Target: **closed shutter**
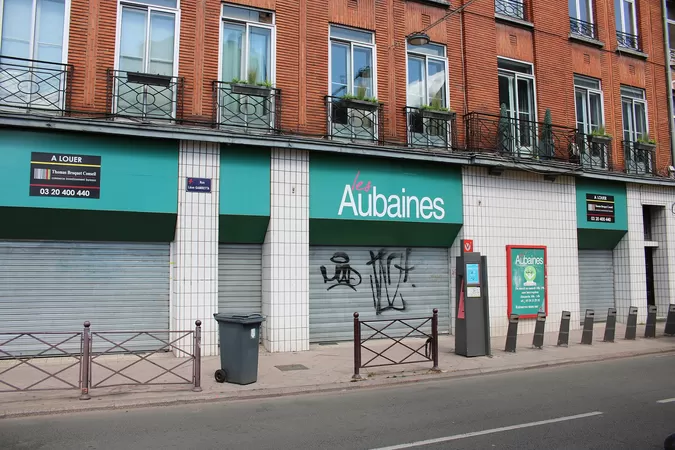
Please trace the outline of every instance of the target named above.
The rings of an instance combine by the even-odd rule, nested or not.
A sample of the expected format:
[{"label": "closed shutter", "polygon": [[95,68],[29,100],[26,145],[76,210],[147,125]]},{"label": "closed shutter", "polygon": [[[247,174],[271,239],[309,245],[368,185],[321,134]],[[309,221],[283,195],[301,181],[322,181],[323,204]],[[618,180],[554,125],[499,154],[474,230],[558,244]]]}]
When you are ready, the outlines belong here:
[{"label": "closed shutter", "polygon": [[[450,328],[450,311],[448,249],[444,248],[417,248],[337,247],[311,246],[310,251],[310,310],[309,314],[310,342],[346,341],[353,339],[353,312],[359,312],[361,320],[430,317],[434,308],[439,309],[439,333],[448,333]],[[401,325],[387,328],[387,332],[399,335],[407,333],[411,329]],[[376,264],[369,264],[374,255]]]},{"label": "closed shutter", "polygon": [[[3,332],[26,331],[81,331],[85,320],[91,321],[91,331],[127,330],[138,331],[169,330],[170,244],[57,242],[0,242],[0,328]],[[163,346],[159,341],[146,337],[137,337],[124,347],[135,350],[150,350]],[[32,344],[23,338],[12,351],[19,349],[27,353],[45,349],[44,345]],[[71,341],[70,349],[79,351],[79,342]],[[110,338],[118,343],[122,335]],[[99,342],[107,348],[111,345]]]},{"label": "closed shutter", "polygon": [[218,300],[218,312],[228,314],[241,314],[262,313],[262,248],[260,244],[246,245],[234,244],[230,245],[220,244],[219,249],[219,259],[218,282],[219,289]]},{"label": "closed shutter", "polygon": [[579,276],[581,320],[583,322],[586,309],[593,309],[595,314],[595,322],[602,322],[606,321],[608,308],[615,307],[614,292],[614,281],[613,254],[612,250],[579,250]]}]

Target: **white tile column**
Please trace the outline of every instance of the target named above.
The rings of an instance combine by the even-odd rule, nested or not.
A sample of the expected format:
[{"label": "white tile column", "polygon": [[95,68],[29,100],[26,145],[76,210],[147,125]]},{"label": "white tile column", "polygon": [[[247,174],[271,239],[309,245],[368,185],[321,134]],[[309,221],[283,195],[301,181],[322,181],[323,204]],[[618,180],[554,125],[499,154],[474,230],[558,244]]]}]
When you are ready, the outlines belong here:
[{"label": "white tile column", "polygon": [[262,311],[267,318],[263,328],[263,342],[268,351],[277,352],[303,351],[309,349],[309,154],[305,151],[282,149],[271,149],[271,212],[270,221],[263,245],[263,280]]},{"label": "white tile column", "polygon": [[[175,238],[171,246],[171,330],[192,330],[196,320],[202,320],[202,356],[218,355],[217,327],[212,315],[218,311],[218,225],[219,203],[220,152],[218,144],[195,141],[180,141],[179,152],[178,215]],[[211,178],[211,193],[186,192],[185,185],[187,177]]]}]

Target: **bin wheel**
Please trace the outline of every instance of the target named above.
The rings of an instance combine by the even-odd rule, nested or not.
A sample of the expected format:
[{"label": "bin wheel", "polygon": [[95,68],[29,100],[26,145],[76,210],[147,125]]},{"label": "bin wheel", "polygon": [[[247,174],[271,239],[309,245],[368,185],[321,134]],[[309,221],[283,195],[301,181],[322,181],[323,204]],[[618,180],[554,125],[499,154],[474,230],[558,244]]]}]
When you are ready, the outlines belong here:
[{"label": "bin wheel", "polygon": [[227,379],[227,374],[225,370],[219,369],[217,369],[214,375],[215,379],[218,383],[222,383],[226,381]]}]

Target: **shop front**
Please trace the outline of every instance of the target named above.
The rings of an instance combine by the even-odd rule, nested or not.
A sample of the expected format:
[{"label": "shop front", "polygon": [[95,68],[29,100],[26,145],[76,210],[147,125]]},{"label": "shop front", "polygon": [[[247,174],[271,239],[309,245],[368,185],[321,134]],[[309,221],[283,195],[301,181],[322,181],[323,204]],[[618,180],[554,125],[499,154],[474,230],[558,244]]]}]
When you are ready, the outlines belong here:
[{"label": "shop front", "polygon": [[[36,132],[2,129],[0,133],[0,152],[3,162],[0,166],[0,225],[0,328],[5,332],[20,330],[63,331],[79,330],[85,320],[89,320],[93,330],[161,330],[169,328],[170,271],[170,243],[174,237],[177,213],[178,145],[176,141],[120,138],[83,134]],[[137,339],[133,346],[150,348],[158,344]]]},{"label": "shop front", "polygon": [[449,251],[462,225],[462,177],[460,168],[382,159],[321,155],[310,155],[309,243],[309,342],[326,342],[350,340],[353,333],[353,313],[358,312],[363,320],[415,317],[430,317],[434,308],[439,309],[439,332],[450,333],[450,272]]},{"label": "shop front", "polygon": [[615,292],[618,280],[616,278],[614,249],[628,231],[626,188],[625,184],[591,180],[578,179],[576,183],[577,211],[577,225],[579,273],[580,317],[583,322],[586,309],[594,309],[596,323],[606,321],[608,308],[616,306]]}]

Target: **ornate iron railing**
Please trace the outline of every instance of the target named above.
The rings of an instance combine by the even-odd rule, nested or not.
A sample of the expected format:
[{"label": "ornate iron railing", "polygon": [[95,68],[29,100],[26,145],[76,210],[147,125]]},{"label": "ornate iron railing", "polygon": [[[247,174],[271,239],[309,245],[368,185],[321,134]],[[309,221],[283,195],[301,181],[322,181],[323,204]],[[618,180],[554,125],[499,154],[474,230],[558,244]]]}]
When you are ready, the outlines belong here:
[{"label": "ornate iron railing", "polygon": [[625,33],[618,31],[616,33],[618,46],[622,47],[627,48],[639,51],[641,51],[639,40],[638,36],[633,34]]},{"label": "ornate iron railing", "polygon": [[623,141],[624,157],[624,168],[627,173],[639,175],[652,175],[656,174],[656,166],[655,168],[656,157],[655,146],[653,145],[630,141]]},{"label": "ornate iron railing", "polygon": [[524,20],[526,19],[525,13],[524,2],[523,0],[495,0],[495,12],[498,14],[510,17],[519,19]]},{"label": "ornate iron railing", "polygon": [[456,116],[455,112],[435,111],[412,107],[405,107],[407,125],[408,145],[415,147],[437,147],[446,149],[457,148],[457,143]]},{"label": "ornate iron railing", "polygon": [[592,39],[596,39],[596,25],[593,23],[587,22],[576,18],[570,17],[570,29],[571,33],[577,35],[587,37]]},{"label": "ornate iron railing", "polygon": [[[353,379],[361,379],[360,372],[361,368],[379,367],[397,365],[419,363],[429,361],[433,363],[432,371],[439,371],[438,330],[438,309],[433,309],[433,317],[390,319],[360,321],[358,312],[354,312],[354,372]],[[381,351],[376,350],[365,345],[369,341],[380,338],[393,342]],[[424,338],[424,344],[417,346],[410,346],[402,340],[411,338]],[[389,331],[396,325],[402,325],[404,329],[410,329],[406,333],[399,337]],[[404,351],[403,355],[395,355],[390,351],[395,348]],[[363,363],[363,350],[369,351],[369,359]],[[363,328],[372,332],[367,338],[363,339]],[[422,329],[430,323],[429,333]]]},{"label": "ornate iron railing", "polygon": [[470,151],[482,151],[506,154],[521,158],[535,158],[545,160],[570,160],[575,148],[577,131],[573,128],[528,121],[476,112],[465,115],[466,131],[466,148]]},{"label": "ornate iron railing", "polygon": [[577,136],[577,140],[571,156],[571,162],[578,163],[585,169],[598,170],[613,170],[612,159],[612,150],[611,139],[579,133]]},{"label": "ornate iron railing", "polygon": [[108,96],[107,101],[109,114],[114,117],[121,117],[151,121],[159,120],[181,121],[183,114],[183,98],[184,82],[183,78],[151,74],[112,70],[107,70]]},{"label": "ornate iron railing", "polygon": [[214,123],[219,126],[226,127],[234,127],[265,132],[272,132],[280,129],[281,105],[281,91],[278,89],[261,86],[220,82],[213,82],[213,88],[215,100]]},{"label": "ornate iron railing", "polygon": [[326,96],[327,122],[327,130],[328,136],[332,139],[346,139],[354,141],[360,141],[381,142],[383,135],[383,104],[363,100],[351,99],[346,99],[338,97]]},{"label": "ornate iron railing", "polygon": [[675,64],[675,49],[670,49],[670,64]]},{"label": "ornate iron railing", "polygon": [[71,92],[70,85],[73,69],[73,65],[4,56],[0,56],[0,110],[11,110],[27,112],[35,111],[56,113],[63,115],[69,110]]}]

